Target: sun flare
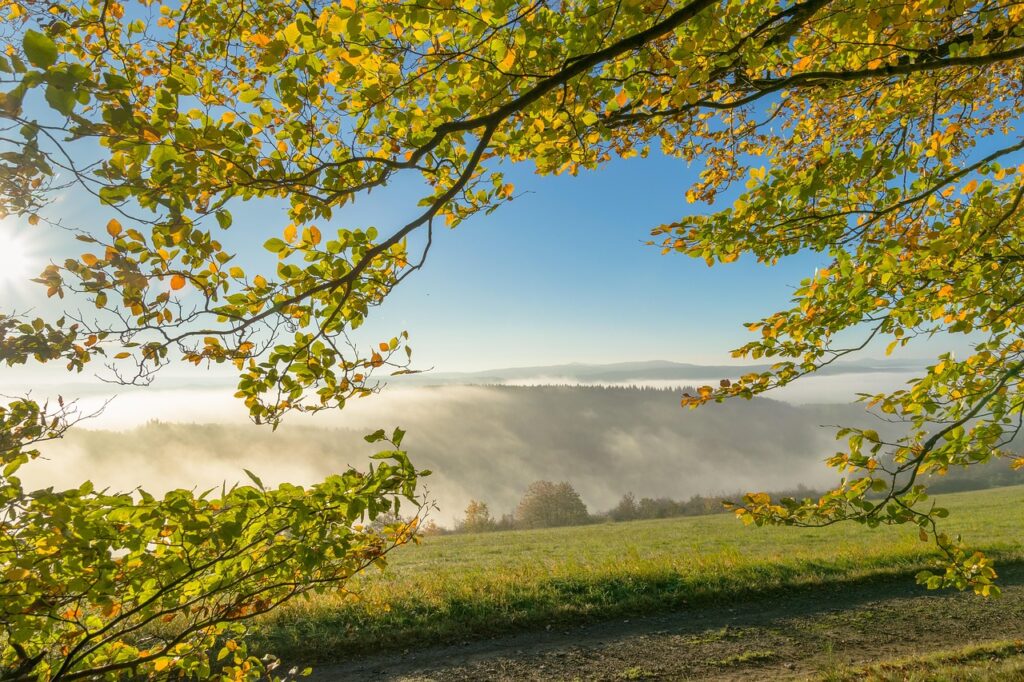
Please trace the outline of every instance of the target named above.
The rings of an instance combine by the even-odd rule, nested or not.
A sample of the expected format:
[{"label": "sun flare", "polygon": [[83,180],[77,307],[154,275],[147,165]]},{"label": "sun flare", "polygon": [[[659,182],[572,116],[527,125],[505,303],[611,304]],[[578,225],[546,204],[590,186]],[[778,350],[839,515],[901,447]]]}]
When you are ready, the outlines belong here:
[{"label": "sun flare", "polygon": [[24,283],[32,274],[32,256],[29,242],[25,237],[9,229],[0,230],[0,288],[5,289]]}]

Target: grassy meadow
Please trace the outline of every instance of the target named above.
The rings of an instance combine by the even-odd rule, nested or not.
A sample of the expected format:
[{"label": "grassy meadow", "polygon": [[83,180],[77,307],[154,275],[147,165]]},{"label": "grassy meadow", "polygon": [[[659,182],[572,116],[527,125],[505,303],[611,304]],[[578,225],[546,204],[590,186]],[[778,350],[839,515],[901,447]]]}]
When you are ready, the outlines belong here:
[{"label": "grassy meadow", "polygon": [[[449,642],[556,624],[585,622],[632,614],[648,614],[689,605],[712,605],[775,592],[853,581],[886,580],[898,575],[907,580],[934,557],[932,545],[920,541],[913,527],[871,529],[849,523],[822,529],[768,528],[745,527],[729,514],[539,530],[427,537],[420,545],[400,548],[385,573],[370,573],[347,587],[356,594],[324,594],[284,607],[259,622],[257,638],[261,645],[288,659],[312,662],[336,659],[358,653]],[[1024,485],[935,497],[951,514],[945,526],[1004,563],[1024,561]]]}]

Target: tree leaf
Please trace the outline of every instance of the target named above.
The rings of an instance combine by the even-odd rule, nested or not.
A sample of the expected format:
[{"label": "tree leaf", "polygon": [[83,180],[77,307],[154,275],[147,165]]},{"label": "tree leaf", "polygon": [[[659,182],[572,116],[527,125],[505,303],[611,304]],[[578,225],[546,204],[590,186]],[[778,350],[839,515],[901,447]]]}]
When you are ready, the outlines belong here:
[{"label": "tree leaf", "polygon": [[45,34],[30,29],[26,31],[23,42],[23,49],[30,63],[36,67],[45,69],[56,63],[58,55],[58,50],[56,44]]}]

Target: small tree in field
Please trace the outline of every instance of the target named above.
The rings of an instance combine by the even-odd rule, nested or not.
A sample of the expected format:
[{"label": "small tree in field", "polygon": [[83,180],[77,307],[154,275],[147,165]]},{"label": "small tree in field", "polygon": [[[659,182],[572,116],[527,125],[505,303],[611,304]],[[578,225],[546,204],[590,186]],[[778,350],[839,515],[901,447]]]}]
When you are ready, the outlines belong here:
[{"label": "small tree in field", "polygon": [[487,504],[483,502],[475,500],[471,500],[465,511],[465,515],[459,526],[460,531],[469,533],[488,532],[496,529],[496,521],[492,518]]},{"label": "small tree in field", "polygon": [[516,525],[523,528],[539,528],[588,524],[590,518],[585,505],[577,492],[568,482],[555,483],[547,481],[536,481],[529,486],[515,510]]},{"label": "small tree in field", "polygon": [[628,492],[622,497],[617,505],[608,514],[609,518],[615,521],[627,521],[639,518],[639,512],[636,498],[632,492]]}]

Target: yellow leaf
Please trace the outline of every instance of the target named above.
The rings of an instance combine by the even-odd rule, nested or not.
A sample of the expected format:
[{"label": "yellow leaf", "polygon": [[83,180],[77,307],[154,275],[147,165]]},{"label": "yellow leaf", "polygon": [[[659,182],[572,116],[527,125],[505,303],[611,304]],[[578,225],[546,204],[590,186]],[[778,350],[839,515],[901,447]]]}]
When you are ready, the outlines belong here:
[{"label": "yellow leaf", "polygon": [[351,11],[355,11],[356,7],[356,0],[341,0],[342,7]]},{"label": "yellow leaf", "polygon": [[978,183],[976,180],[972,180],[965,185],[961,191],[965,195],[970,194],[976,190]]},{"label": "yellow leaf", "polygon": [[283,234],[285,241],[290,243],[294,241],[297,235],[297,227],[293,224],[289,224],[285,229]]},{"label": "yellow leaf", "polygon": [[240,278],[244,277],[244,273],[243,269],[237,266],[229,268],[229,276],[236,278]]},{"label": "yellow leaf", "polygon": [[15,582],[23,580],[31,574],[29,570],[22,568],[10,568],[5,574],[5,578],[10,581]]},{"label": "yellow leaf", "polygon": [[334,35],[342,35],[345,31],[345,22],[341,17],[334,15],[329,18],[327,25],[329,32]]},{"label": "yellow leaf", "polygon": [[171,279],[170,284],[172,290],[178,290],[182,289],[186,285],[186,281],[185,277],[179,274],[175,274]]},{"label": "yellow leaf", "polygon": [[81,259],[83,263],[90,267],[94,266],[98,262],[98,258],[94,255],[89,253],[81,254]]},{"label": "yellow leaf", "polygon": [[512,50],[508,50],[503,60],[499,63],[499,67],[504,71],[508,70],[515,64],[516,58],[516,53]]},{"label": "yellow leaf", "polygon": [[254,279],[254,284],[256,287],[261,289],[266,287],[267,283],[266,279],[261,275],[257,275]]},{"label": "yellow leaf", "polygon": [[283,31],[284,38],[289,44],[293,46],[297,44],[301,34],[297,24],[294,22],[285,27]]},{"label": "yellow leaf", "polygon": [[32,214],[28,219],[28,224],[33,226],[38,225],[38,224],[40,220],[39,216],[35,214]]},{"label": "yellow leaf", "polygon": [[221,122],[227,124],[234,122],[236,118],[236,114],[232,112],[228,111],[223,113],[221,117]]},{"label": "yellow leaf", "polygon": [[116,219],[112,219],[107,223],[106,230],[110,236],[115,238],[119,236],[122,231],[122,225]]}]

